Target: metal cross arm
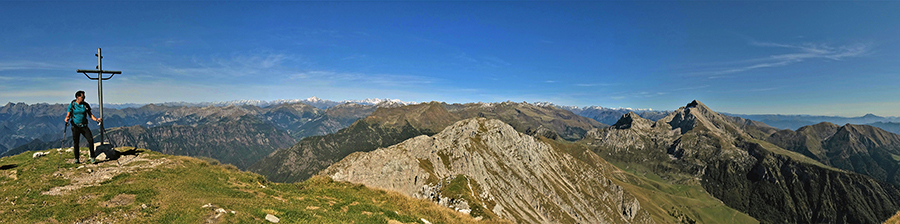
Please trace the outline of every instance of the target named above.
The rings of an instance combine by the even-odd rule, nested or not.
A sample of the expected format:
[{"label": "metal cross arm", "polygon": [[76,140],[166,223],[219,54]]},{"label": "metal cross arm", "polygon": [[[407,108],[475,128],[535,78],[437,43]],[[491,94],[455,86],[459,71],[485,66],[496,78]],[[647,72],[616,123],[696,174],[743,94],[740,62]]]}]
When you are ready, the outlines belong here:
[{"label": "metal cross arm", "polygon": [[[93,80],[98,80],[98,97],[100,113],[100,119],[103,119],[103,94],[102,81],[111,79],[115,74],[121,74],[121,71],[117,71],[103,70],[102,61],[103,56],[102,56],[100,47],[98,49],[97,54],[94,55],[98,58],[98,65],[96,66],[96,70],[78,69],[75,72],[84,74],[88,79]],[[100,142],[103,143],[104,141],[105,129],[101,120],[100,127]],[[90,77],[87,73],[95,73],[99,75],[95,78]],[[103,74],[110,74],[110,76],[106,78],[103,77]]]},{"label": "metal cross arm", "polygon": [[[87,70],[77,69],[76,72],[81,73],[83,73],[85,76],[91,80],[96,80],[100,78],[103,80],[108,80],[112,78],[115,74],[121,74],[121,71],[99,70]],[[101,75],[98,75],[98,78],[92,78],[86,74],[89,73],[94,73],[101,74]],[[103,74],[111,74],[111,76],[106,78],[102,78],[102,75]]]}]

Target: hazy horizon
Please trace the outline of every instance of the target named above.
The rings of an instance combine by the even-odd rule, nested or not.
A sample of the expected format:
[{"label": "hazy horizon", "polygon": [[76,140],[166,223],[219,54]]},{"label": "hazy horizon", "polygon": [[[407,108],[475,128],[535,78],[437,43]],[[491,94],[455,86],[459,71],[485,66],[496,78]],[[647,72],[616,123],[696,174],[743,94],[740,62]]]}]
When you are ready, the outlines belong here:
[{"label": "hazy horizon", "polygon": [[[138,105],[143,106],[151,104],[209,104],[226,103],[244,101],[263,101],[269,103],[273,103],[281,101],[306,100],[313,97],[307,98],[285,99],[266,100],[250,99],[242,99],[218,101],[193,101],[195,102],[181,101],[153,102],[139,103],[103,103],[106,105],[114,105],[119,108],[127,108],[132,107],[126,105]],[[788,114],[766,113],[749,114],[743,113],[735,113],[727,111],[716,110],[714,105],[709,106],[715,111],[731,114],[752,115],[774,115],[797,116],[828,116],[852,118],[855,117],[861,117],[870,114],[883,117],[900,117],[900,116],[886,115],[869,113],[854,115],[809,114]],[[597,106],[609,109],[622,109],[636,111],[646,110],[655,111],[673,111],[679,108],[642,108],[620,107],[610,107],[599,105],[594,105],[582,106],[558,104],[553,102],[543,101],[536,101],[532,102],[526,101],[511,101],[509,102],[521,103],[523,102],[532,104],[543,103],[551,103],[558,106],[572,106],[582,108]],[[378,98],[360,99],[347,99],[339,100],[318,98],[324,100],[338,102],[359,102],[367,100],[398,100],[404,103],[411,104],[426,103],[431,101],[416,102],[412,101],[405,101],[401,99]],[[25,102],[8,102],[2,106],[10,104],[24,103],[28,105],[41,104],[64,104],[68,102],[58,102],[54,103],[46,102],[29,103]],[[458,104],[477,103],[500,103],[508,101],[484,102],[453,102],[437,101],[451,104],[460,103]],[[89,103],[94,102],[89,99],[85,100]],[[97,107],[94,103],[92,107]]]},{"label": "hazy horizon", "polygon": [[104,69],[124,72],[104,82],[104,103],[220,102],[241,99],[265,100],[302,99],[312,96],[338,101],[348,99],[387,98],[413,102],[438,101],[452,103],[485,102],[550,102],[560,105],[673,110],[697,98],[717,111],[740,114],[798,114],[855,117],[870,113],[882,116],[900,116],[900,73],[900,40],[900,2],[619,2],[249,2],[0,2],[0,28],[8,33],[0,39],[0,102],[67,103],[77,89],[86,91],[88,102],[96,102],[97,84],[74,70],[95,68],[97,48],[102,48]]}]

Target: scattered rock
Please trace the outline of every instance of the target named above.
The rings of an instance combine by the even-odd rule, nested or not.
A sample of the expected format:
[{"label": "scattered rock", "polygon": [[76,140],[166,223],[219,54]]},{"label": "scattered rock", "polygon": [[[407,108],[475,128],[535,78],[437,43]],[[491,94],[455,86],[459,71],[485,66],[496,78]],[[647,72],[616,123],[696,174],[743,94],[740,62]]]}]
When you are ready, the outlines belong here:
[{"label": "scattered rock", "polygon": [[427,220],[423,218],[420,218],[421,221],[426,224],[433,224]]},{"label": "scattered rock", "polygon": [[49,154],[49,152],[35,152],[32,157],[35,158],[41,157]]},{"label": "scattered rock", "polygon": [[213,207],[215,206],[210,203],[207,204],[200,207],[203,208]]},{"label": "scattered rock", "polygon": [[11,179],[13,180],[17,180],[18,179],[17,176],[17,170],[11,170],[11,172],[10,170],[6,176]]},{"label": "scattered rock", "polygon": [[141,204],[142,209],[147,209],[149,206],[145,204]]},{"label": "scattered rock", "polygon": [[[145,154],[138,154],[133,158],[126,160],[118,166],[106,167],[93,167],[98,169],[96,170],[90,169],[89,173],[78,172],[75,170],[66,170],[58,171],[64,179],[70,180],[70,185],[55,187],[46,192],[42,192],[43,195],[62,195],[67,194],[72,191],[78,189],[91,186],[96,186],[103,182],[112,178],[122,173],[132,172],[138,170],[157,167],[155,166],[166,164],[170,162],[168,158],[151,159],[147,159]],[[146,161],[149,163],[144,163],[133,165],[129,165],[138,161]],[[86,167],[82,165],[77,168],[79,169]]]},{"label": "scattered rock", "polygon": [[218,213],[227,213],[227,211],[225,209],[221,208],[217,208],[215,211]]},{"label": "scattered rock", "polygon": [[279,218],[271,214],[267,214],[265,218],[268,221],[273,223],[277,223],[281,220]]}]

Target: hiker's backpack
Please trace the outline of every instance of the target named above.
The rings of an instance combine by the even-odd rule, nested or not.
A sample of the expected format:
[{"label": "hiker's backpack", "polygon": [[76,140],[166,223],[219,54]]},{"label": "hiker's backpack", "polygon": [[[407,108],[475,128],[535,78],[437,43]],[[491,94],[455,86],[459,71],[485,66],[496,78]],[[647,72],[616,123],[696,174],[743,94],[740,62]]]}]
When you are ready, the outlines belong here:
[{"label": "hiker's backpack", "polygon": [[[72,119],[70,119],[70,124],[74,126],[76,125],[75,121],[74,120],[74,105],[76,101],[77,100],[72,100],[68,108],[68,112],[72,115]],[[86,121],[88,118],[90,111],[91,110],[89,106],[85,108],[88,114],[85,114],[84,120],[82,121]],[[88,122],[85,122],[85,126],[87,123]],[[81,122],[80,120],[79,122]]]}]

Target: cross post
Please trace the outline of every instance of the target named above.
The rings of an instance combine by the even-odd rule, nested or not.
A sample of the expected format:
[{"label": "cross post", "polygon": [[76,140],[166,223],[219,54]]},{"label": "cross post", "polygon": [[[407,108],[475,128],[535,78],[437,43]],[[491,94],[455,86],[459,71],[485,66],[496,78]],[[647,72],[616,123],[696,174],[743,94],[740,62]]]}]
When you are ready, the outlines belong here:
[{"label": "cross post", "polygon": [[[98,58],[98,65],[96,66],[97,70],[89,70],[77,69],[76,72],[81,73],[91,80],[98,80],[98,96],[100,112],[100,120],[101,118],[100,127],[100,143],[103,144],[104,142],[104,135],[105,129],[103,125],[103,96],[102,81],[111,79],[115,74],[121,74],[121,71],[111,71],[102,69],[102,57],[101,50],[102,49],[98,48],[98,53],[94,55]],[[96,78],[91,77],[86,73],[94,73],[98,74]],[[110,74],[110,76],[105,78],[104,79],[103,74]]]}]

